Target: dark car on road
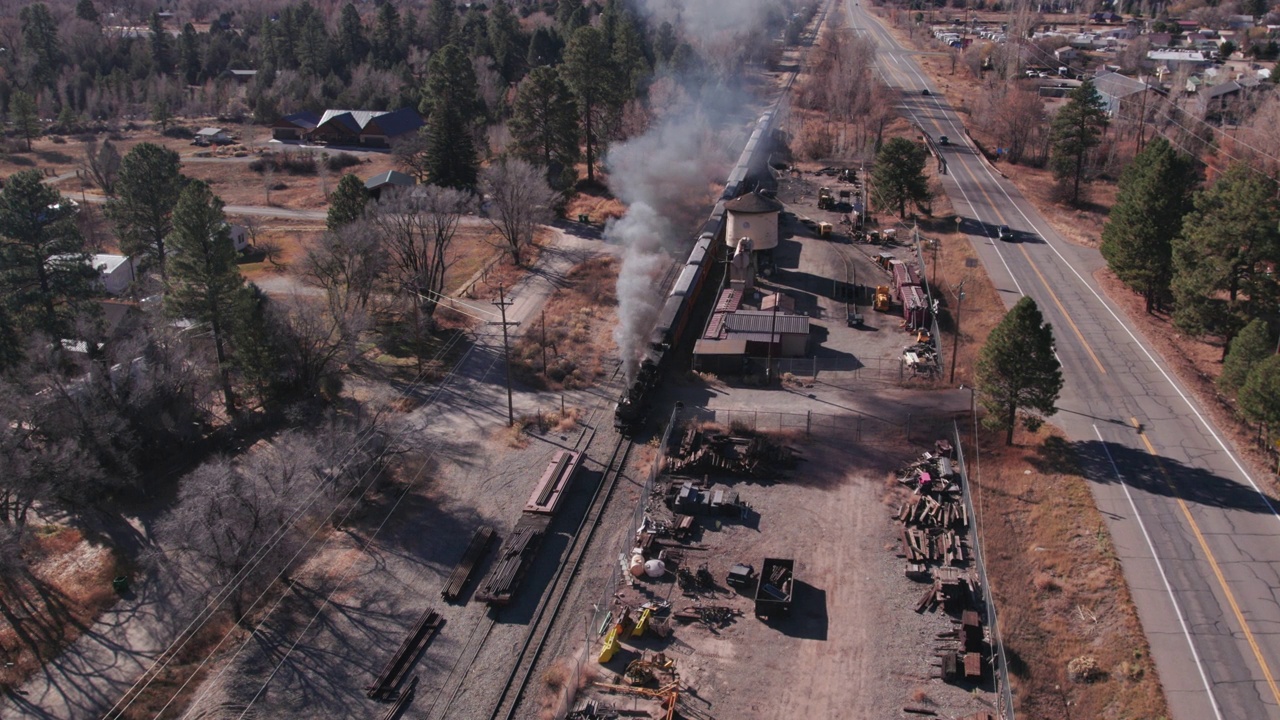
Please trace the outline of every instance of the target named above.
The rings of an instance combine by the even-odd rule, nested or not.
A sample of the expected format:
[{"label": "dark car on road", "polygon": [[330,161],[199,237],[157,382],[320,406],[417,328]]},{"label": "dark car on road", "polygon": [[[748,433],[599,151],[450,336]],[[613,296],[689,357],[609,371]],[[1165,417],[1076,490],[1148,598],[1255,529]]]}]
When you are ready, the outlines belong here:
[{"label": "dark car on road", "polygon": [[1003,241],[1014,241],[1016,237],[1013,231],[1006,225],[1001,225],[998,230],[998,238]]}]

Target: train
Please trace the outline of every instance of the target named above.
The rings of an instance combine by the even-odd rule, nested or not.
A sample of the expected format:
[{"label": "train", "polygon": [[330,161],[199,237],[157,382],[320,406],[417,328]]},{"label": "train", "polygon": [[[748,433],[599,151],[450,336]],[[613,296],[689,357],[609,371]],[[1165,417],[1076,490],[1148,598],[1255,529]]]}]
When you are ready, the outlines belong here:
[{"label": "train", "polygon": [[756,184],[755,174],[764,167],[773,138],[772,131],[776,110],[772,108],[762,114],[730,174],[722,194],[702,228],[672,287],[664,299],[635,375],[623,390],[615,406],[614,427],[625,435],[633,432],[643,423],[674,349],[683,345],[699,297],[715,267],[718,244],[723,241],[726,224],[726,202],[753,189]]}]

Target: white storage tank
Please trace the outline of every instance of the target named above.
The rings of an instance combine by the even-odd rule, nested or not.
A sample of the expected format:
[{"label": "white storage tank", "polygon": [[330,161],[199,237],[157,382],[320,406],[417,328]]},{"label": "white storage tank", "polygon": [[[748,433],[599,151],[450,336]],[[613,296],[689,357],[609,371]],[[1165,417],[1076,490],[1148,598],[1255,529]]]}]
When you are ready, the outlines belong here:
[{"label": "white storage tank", "polygon": [[754,251],[768,251],[777,247],[779,240],[779,215],[783,205],[775,199],[753,192],[741,196],[726,203],[727,216],[726,241],[731,248],[735,248],[742,237],[752,238]]}]

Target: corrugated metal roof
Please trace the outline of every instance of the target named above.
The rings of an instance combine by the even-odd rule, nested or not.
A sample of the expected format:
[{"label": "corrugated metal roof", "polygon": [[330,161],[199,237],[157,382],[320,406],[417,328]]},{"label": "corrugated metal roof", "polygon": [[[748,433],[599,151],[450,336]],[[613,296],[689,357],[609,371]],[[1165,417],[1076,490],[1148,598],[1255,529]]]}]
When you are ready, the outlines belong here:
[{"label": "corrugated metal roof", "polygon": [[725,328],[730,334],[745,333],[762,333],[767,337],[771,330],[775,334],[809,334],[810,317],[780,313],[752,311],[741,311],[725,316]]},{"label": "corrugated metal roof", "polygon": [[412,186],[416,184],[414,178],[406,174],[394,170],[390,170],[383,173],[378,174],[368,179],[365,183],[365,188],[371,190],[375,188],[388,185],[403,186]]}]

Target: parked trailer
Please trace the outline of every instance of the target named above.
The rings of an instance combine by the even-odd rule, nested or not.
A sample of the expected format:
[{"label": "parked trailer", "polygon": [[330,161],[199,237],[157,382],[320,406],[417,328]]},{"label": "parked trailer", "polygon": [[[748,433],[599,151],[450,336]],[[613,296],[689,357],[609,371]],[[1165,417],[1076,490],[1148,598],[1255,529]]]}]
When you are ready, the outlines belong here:
[{"label": "parked trailer", "polygon": [[794,572],[794,559],[765,558],[757,585],[755,600],[755,614],[759,617],[767,619],[784,616],[790,611],[793,598]]}]

